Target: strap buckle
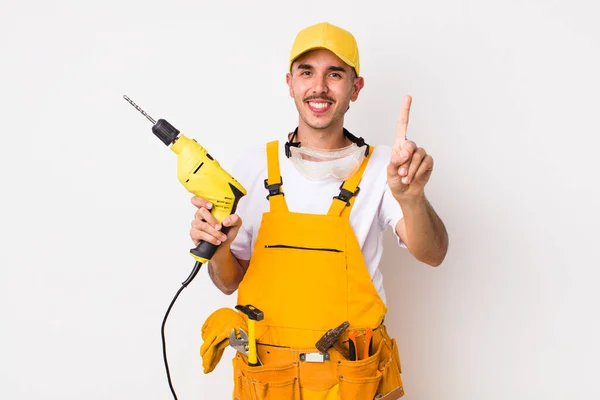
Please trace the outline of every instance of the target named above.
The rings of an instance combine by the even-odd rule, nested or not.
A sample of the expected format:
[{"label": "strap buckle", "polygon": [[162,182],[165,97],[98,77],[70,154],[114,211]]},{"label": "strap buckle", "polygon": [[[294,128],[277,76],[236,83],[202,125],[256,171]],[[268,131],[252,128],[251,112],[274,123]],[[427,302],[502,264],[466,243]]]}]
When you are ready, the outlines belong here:
[{"label": "strap buckle", "polygon": [[341,186],[340,184],[340,192],[338,196],[334,196],[333,199],[338,199],[345,202],[347,206],[350,206],[350,200],[352,197],[357,195],[360,191],[360,187],[357,187],[355,192],[353,192],[349,190],[343,188],[343,182]]},{"label": "strap buckle", "polygon": [[272,196],[279,195],[285,195],[283,194],[285,193],[281,192],[281,187],[283,183],[282,177],[280,175],[280,182],[278,183],[270,184],[269,186],[268,182],[268,178],[264,180],[264,184],[265,188],[269,191],[269,194],[266,196],[267,200]]}]

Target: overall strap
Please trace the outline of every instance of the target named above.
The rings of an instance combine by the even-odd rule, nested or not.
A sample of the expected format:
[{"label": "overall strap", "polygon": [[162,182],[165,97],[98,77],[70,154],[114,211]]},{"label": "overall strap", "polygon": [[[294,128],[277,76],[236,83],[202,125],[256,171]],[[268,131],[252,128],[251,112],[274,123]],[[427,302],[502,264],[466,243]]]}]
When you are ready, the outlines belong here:
[{"label": "overall strap", "polygon": [[281,188],[282,186],[282,178],[280,173],[278,149],[279,151],[279,145],[277,140],[267,143],[267,157],[268,179],[264,179],[264,184],[269,193],[267,197],[270,203],[270,211],[288,212],[288,208],[284,198],[284,194]]},{"label": "overall strap", "polygon": [[327,215],[336,216],[344,216],[348,218],[356,196],[359,193],[360,189],[358,185],[362,177],[368,163],[369,158],[373,152],[373,146],[370,146],[368,153],[363,160],[362,164],[354,175],[342,183],[340,187],[340,194],[334,198]]}]

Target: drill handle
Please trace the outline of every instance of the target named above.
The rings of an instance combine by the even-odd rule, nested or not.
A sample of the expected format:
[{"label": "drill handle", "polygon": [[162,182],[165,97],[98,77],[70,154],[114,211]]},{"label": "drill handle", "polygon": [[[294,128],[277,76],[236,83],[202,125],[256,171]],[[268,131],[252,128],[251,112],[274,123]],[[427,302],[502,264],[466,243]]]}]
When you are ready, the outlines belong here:
[{"label": "drill handle", "polygon": [[215,254],[217,250],[217,246],[211,243],[207,242],[203,240],[195,248],[190,250],[190,253],[199,258],[206,260],[205,262],[211,259]]},{"label": "drill handle", "polygon": [[[190,250],[191,256],[198,261],[204,263],[210,260],[217,250],[218,246],[202,240],[196,247]],[[237,206],[239,200],[242,196],[241,192],[234,192],[235,200],[230,210],[222,209],[216,206],[210,211],[217,221],[222,224],[222,221],[228,216],[235,213]],[[221,233],[227,234],[231,227],[222,226]]]},{"label": "drill handle", "polygon": [[[190,250],[190,252],[197,260],[202,262],[206,262],[212,258],[218,248],[219,247],[211,243],[205,241],[201,241],[196,247]],[[226,233],[223,227],[223,233]]]},{"label": "drill handle", "polygon": [[[189,276],[181,285],[186,286],[195,278],[201,267],[201,265],[209,261],[215,253],[218,247],[211,243],[204,241],[200,241],[200,243],[194,248],[190,250],[190,253],[195,260],[196,258],[196,262],[192,271]],[[221,231],[225,234],[229,231],[230,227],[222,227]]]}]

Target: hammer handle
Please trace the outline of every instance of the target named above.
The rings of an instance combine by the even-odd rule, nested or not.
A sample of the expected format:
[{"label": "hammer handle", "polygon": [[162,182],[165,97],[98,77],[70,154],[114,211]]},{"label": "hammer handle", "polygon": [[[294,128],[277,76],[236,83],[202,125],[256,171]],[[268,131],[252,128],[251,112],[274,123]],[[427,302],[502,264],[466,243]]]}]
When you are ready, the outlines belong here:
[{"label": "hammer handle", "polygon": [[341,343],[336,341],[337,342],[334,342],[333,346],[345,359],[349,359],[349,355],[348,351]]},{"label": "hammer handle", "polygon": [[258,366],[256,340],[256,321],[249,318],[248,323],[248,361],[249,365],[254,366]]}]

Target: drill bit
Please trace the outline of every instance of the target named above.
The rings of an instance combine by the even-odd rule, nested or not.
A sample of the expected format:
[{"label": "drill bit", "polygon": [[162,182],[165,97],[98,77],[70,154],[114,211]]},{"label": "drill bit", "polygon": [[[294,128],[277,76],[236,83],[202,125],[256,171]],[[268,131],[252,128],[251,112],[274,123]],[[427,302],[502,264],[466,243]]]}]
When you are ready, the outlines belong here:
[{"label": "drill bit", "polygon": [[156,124],[156,121],[151,117],[143,110],[128,97],[129,96],[124,95],[123,98],[127,101],[141,113],[148,119],[153,123],[151,124]]}]

